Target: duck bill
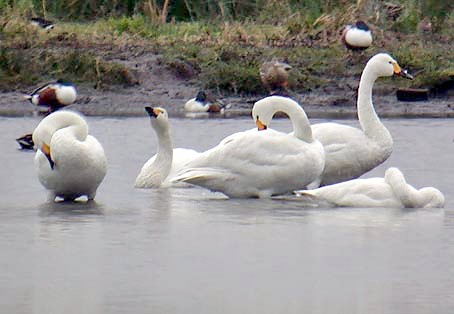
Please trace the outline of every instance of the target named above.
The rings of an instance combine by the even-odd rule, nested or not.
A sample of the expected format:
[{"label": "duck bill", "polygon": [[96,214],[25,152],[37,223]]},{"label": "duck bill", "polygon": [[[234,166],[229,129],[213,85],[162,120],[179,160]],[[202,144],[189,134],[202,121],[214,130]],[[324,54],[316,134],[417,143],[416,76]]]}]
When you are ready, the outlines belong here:
[{"label": "duck bill", "polygon": [[268,127],[259,120],[261,119],[257,119],[256,121],[256,125],[258,129],[258,131],[266,130],[267,128]]},{"label": "duck bill", "polygon": [[393,64],[394,71],[394,75],[398,76],[412,80],[415,78],[407,71],[408,70],[403,69],[396,63]]},{"label": "duck bill", "polygon": [[40,149],[44,154],[49,162],[51,168],[53,171],[55,164],[51,158],[50,153],[50,148],[47,144],[43,144]]}]

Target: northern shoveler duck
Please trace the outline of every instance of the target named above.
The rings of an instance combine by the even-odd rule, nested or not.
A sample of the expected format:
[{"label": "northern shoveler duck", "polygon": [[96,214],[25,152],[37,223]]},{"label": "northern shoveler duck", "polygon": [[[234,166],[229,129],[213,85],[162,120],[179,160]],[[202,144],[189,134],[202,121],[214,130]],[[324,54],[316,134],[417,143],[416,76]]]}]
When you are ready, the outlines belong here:
[{"label": "northern shoveler duck", "polygon": [[343,30],[341,39],[347,48],[354,51],[364,50],[371,46],[373,38],[372,37],[372,32],[364,21],[359,20],[352,25],[347,25]]},{"label": "northern shoveler duck", "polygon": [[[38,88],[28,95],[23,96],[33,104],[37,106],[43,106],[48,107],[47,115],[59,109],[71,104],[76,100],[77,94],[75,87],[72,83],[66,82],[62,80],[58,80],[55,82],[48,83]],[[25,150],[34,149],[34,145],[31,134],[27,134],[16,139],[20,146],[20,148]]]},{"label": "northern shoveler duck", "polygon": [[30,150],[34,149],[34,144],[32,138],[32,134],[26,134],[22,136],[16,139],[16,140],[20,146],[21,149],[26,150]]},{"label": "northern shoveler duck", "polygon": [[184,110],[187,112],[205,112],[218,113],[223,111],[225,107],[223,103],[218,100],[213,100],[208,98],[206,91],[199,91],[195,98],[193,98],[187,101],[184,106]]},{"label": "northern shoveler duck", "polygon": [[54,23],[43,18],[39,17],[35,17],[30,19],[30,23],[35,26],[38,27],[42,28],[46,30],[50,30],[54,28]]},{"label": "northern shoveler duck", "polygon": [[49,113],[71,104],[75,102],[77,95],[76,89],[74,84],[60,79],[54,82],[46,83],[45,85],[41,86],[28,95],[25,95],[23,98],[28,100],[33,104],[37,106],[43,106],[49,108]]},{"label": "northern shoveler duck", "polygon": [[286,93],[288,87],[288,83],[289,71],[292,67],[286,63],[278,61],[269,61],[263,63],[260,68],[260,78],[262,83],[271,95],[280,95],[287,96]]}]

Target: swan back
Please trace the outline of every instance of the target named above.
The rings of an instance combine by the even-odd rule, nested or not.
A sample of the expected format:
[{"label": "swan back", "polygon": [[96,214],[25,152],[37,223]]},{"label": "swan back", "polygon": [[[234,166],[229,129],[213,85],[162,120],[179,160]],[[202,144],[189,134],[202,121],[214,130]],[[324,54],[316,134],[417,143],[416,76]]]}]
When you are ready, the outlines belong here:
[{"label": "swan back", "polygon": [[294,136],[306,142],[310,143],[314,141],[310,124],[306,114],[300,105],[290,98],[281,96],[270,96],[256,102],[253,107],[252,112],[252,116],[256,124],[258,123],[263,125],[266,129],[270,124],[273,117],[277,112],[282,112],[288,115],[293,125]]}]

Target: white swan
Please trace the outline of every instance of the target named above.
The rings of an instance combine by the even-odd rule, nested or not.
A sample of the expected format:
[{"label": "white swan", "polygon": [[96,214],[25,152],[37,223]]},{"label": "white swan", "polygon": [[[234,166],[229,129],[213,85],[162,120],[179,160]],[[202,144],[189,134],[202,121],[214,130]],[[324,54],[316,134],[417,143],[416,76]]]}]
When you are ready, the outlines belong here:
[{"label": "white swan", "polygon": [[335,123],[322,123],[312,125],[312,130],[315,138],[323,144],[325,151],[325,168],[320,182],[321,186],[332,184],[356,178],[384,162],[391,154],[393,146],[393,140],[389,132],[380,120],[375,111],[372,101],[372,88],[375,81],[378,77],[397,75],[412,78],[407,72],[401,69],[397,62],[390,55],[380,52],[369,60],[362,74],[359,86],[357,104],[358,118],[362,129]]},{"label": "white swan", "polygon": [[58,196],[66,200],[72,200],[85,195],[90,200],[94,199],[96,191],[106,174],[106,158],[102,145],[92,136],[88,135],[88,125],[81,115],[71,111],[62,110],[52,113],[42,120],[33,132],[33,140],[37,149],[35,157],[35,166],[39,180],[45,188],[49,190],[53,199]]},{"label": "white swan", "polygon": [[[324,151],[320,142],[314,140],[308,119],[303,109],[294,101],[288,98],[277,96],[271,96],[256,102],[252,111],[253,118],[259,129],[235,133],[222,140],[219,145],[201,154],[186,165],[173,181],[181,181],[201,186],[211,190],[221,192],[230,197],[244,198],[249,197],[268,197],[293,191],[295,187],[304,187],[319,177],[323,169],[324,163]],[[276,112],[283,112],[288,115],[293,125],[294,135],[275,131],[267,128]]]},{"label": "white swan", "polygon": [[386,170],[384,178],[356,179],[323,187],[312,190],[306,190],[294,191],[300,197],[311,196],[316,198],[316,200],[328,202],[335,206],[352,207],[378,207],[401,208],[430,208],[434,207],[439,208],[443,207],[445,202],[443,194],[438,190],[432,187],[426,187],[418,190],[406,183],[405,179],[402,173],[399,169],[393,167]]},{"label": "white swan", "polygon": [[165,109],[157,107],[153,108],[149,107],[145,107],[146,112],[150,115],[151,123],[152,127],[155,131],[158,139],[158,152],[145,163],[135,181],[135,188],[153,188],[163,186],[170,186],[169,179],[173,177],[183,166],[185,164],[199,154],[197,151],[190,149],[178,148],[172,149],[172,144],[169,131],[169,124],[167,111]]}]

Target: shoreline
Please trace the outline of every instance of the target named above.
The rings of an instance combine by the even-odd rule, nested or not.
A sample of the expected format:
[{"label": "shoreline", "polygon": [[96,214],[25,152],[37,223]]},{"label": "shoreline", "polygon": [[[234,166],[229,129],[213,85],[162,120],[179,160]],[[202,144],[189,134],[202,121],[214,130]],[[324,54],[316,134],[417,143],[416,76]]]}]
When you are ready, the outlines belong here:
[{"label": "shoreline", "polygon": [[[253,103],[263,97],[228,97],[221,99],[230,106],[224,113],[184,113],[183,106],[186,98],[181,95],[175,95],[171,97],[166,93],[159,95],[152,95],[128,88],[118,92],[101,92],[92,90],[82,89],[76,102],[66,108],[81,112],[88,116],[127,117],[139,117],[145,115],[144,106],[160,106],[165,107],[171,117],[180,118],[236,118],[250,115]],[[394,93],[374,95],[373,99],[375,108],[378,115],[382,118],[454,118],[454,97],[432,98],[427,101],[416,101],[408,102],[398,101]],[[316,92],[294,95],[310,118],[337,119],[345,119],[356,118],[356,104],[351,100],[355,100],[354,95],[347,95],[339,93],[322,95]],[[17,117],[32,116],[46,111],[46,109],[34,106],[27,101],[21,99],[22,93],[8,92],[0,94],[0,116],[7,117]]]}]

